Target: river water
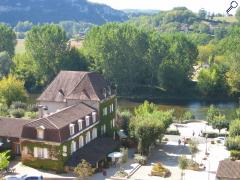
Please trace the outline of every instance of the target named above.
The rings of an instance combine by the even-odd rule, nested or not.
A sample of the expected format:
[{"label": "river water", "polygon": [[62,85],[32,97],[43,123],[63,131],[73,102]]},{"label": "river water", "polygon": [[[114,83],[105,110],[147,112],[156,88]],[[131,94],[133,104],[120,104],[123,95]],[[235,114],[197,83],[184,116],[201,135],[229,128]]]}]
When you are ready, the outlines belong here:
[{"label": "river water", "polygon": [[[229,117],[235,110],[235,109],[239,107],[239,103],[231,101],[229,102],[221,102],[195,101],[181,101],[177,100],[175,101],[171,100],[173,101],[160,101],[154,102],[159,108],[161,110],[165,110],[174,109],[175,111],[175,115],[177,118],[183,114],[184,112],[188,111],[192,112],[195,117],[195,119],[201,120],[205,120],[207,111],[210,105],[212,104],[219,108],[222,113]],[[117,101],[120,108],[121,109],[127,109],[132,110],[137,106],[144,102],[142,101],[137,101],[121,99]]]}]

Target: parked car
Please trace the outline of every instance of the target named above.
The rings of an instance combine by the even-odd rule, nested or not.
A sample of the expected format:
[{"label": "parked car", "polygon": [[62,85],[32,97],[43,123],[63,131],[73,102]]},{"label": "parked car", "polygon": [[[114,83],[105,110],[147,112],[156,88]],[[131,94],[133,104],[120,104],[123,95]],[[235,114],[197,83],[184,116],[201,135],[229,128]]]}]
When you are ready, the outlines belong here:
[{"label": "parked car", "polygon": [[8,175],[10,176],[6,176],[5,179],[8,180],[43,180],[43,176],[41,175]]},{"label": "parked car", "polygon": [[224,137],[218,137],[214,139],[216,142],[223,143],[224,145],[226,138]]}]

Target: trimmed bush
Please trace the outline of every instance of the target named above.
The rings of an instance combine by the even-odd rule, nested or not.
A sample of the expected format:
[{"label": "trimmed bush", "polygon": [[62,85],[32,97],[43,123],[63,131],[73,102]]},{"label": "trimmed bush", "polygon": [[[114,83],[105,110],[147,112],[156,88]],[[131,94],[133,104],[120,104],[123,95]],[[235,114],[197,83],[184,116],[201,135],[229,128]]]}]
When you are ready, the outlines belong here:
[{"label": "trimmed bush", "polygon": [[28,109],[27,107],[28,111],[34,112],[38,112],[38,106],[35,104],[32,104],[28,105]]},{"label": "trimmed bush", "polygon": [[147,157],[145,156],[143,156],[139,154],[135,154],[134,156],[134,160],[138,163],[142,165],[146,165],[147,163]]},{"label": "trimmed bush", "polygon": [[124,170],[121,170],[117,171],[114,175],[114,177],[127,177],[128,176],[128,172],[127,174]]},{"label": "trimmed bush", "polygon": [[229,136],[233,137],[238,136],[240,136],[240,120],[235,120],[231,122],[229,129]]},{"label": "trimmed bush", "polygon": [[26,112],[22,109],[14,109],[12,110],[11,111],[11,115],[16,118],[19,118],[24,117],[25,113]]},{"label": "trimmed bush", "polygon": [[202,136],[205,137],[207,136],[209,138],[214,138],[218,137],[218,133],[212,132],[203,132]]},{"label": "trimmed bush", "polygon": [[26,118],[27,116],[29,119],[33,119],[37,118],[37,113],[35,112],[26,112],[25,116],[26,114]]},{"label": "trimmed bush", "polygon": [[0,116],[1,116],[5,117],[10,115],[9,112],[8,107],[3,105],[1,105],[0,108]]},{"label": "trimmed bush", "polygon": [[231,150],[230,155],[231,155],[231,159],[234,160],[240,160],[240,151],[238,150]]},{"label": "trimmed bush", "polygon": [[228,150],[240,150],[240,136],[235,136],[237,137],[228,137],[226,143],[225,141],[225,146],[226,146]]},{"label": "trimmed bush", "polygon": [[10,107],[12,109],[22,109],[26,110],[27,108],[27,104],[20,101],[15,101],[17,102],[13,102]]},{"label": "trimmed bush", "polygon": [[26,160],[22,160],[22,162],[24,165],[32,167],[37,169],[48,170],[53,170],[59,173],[62,172],[64,172],[64,163],[62,161],[58,161],[43,159],[36,159],[28,160],[24,159]]}]

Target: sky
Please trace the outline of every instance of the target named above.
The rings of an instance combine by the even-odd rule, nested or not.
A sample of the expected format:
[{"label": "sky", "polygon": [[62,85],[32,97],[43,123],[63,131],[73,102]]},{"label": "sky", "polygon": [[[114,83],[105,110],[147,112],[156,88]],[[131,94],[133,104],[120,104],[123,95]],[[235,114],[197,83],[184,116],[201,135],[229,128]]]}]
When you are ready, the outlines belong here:
[{"label": "sky", "polygon": [[[106,4],[110,6],[115,9],[148,9],[165,10],[169,10],[173,8],[174,7],[184,6],[191,10],[197,13],[199,9],[203,8],[208,11],[216,13],[226,14],[226,10],[230,7],[232,0],[90,0],[88,1]],[[231,14],[234,14],[236,9],[231,10]],[[240,7],[240,0],[236,0],[238,3]]]}]

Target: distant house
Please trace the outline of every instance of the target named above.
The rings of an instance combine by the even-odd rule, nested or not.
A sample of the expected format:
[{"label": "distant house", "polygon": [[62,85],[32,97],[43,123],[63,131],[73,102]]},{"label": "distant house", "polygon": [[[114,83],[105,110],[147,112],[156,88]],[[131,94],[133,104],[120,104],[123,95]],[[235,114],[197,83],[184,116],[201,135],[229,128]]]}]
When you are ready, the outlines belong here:
[{"label": "distant house", "polygon": [[240,161],[224,160],[222,161],[220,161],[217,171],[216,175],[216,179],[219,180],[239,180],[240,178]]},{"label": "distant house", "polygon": [[118,142],[114,140],[115,134],[115,127],[117,100],[114,88],[110,86],[100,74],[92,72],[61,71],[57,76],[41,95],[38,99],[39,111],[40,118],[26,122],[22,120],[24,122],[21,126],[21,135],[18,136],[21,147],[21,155],[23,164],[37,168],[50,169],[58,171],[76,166],[82,159],[89,161],[92,165],[99,166],[99,162],[105,159],[106,155],[111,152],[119,146]]},{"label": "distant house", "polygon": [[6,150],[7,149],[11,149],[13,155],[20,155],[21,151],[20,150],[20,142],[23,126],[30,120],[28,120],[13,118],[0,117],[0,151]]}]

